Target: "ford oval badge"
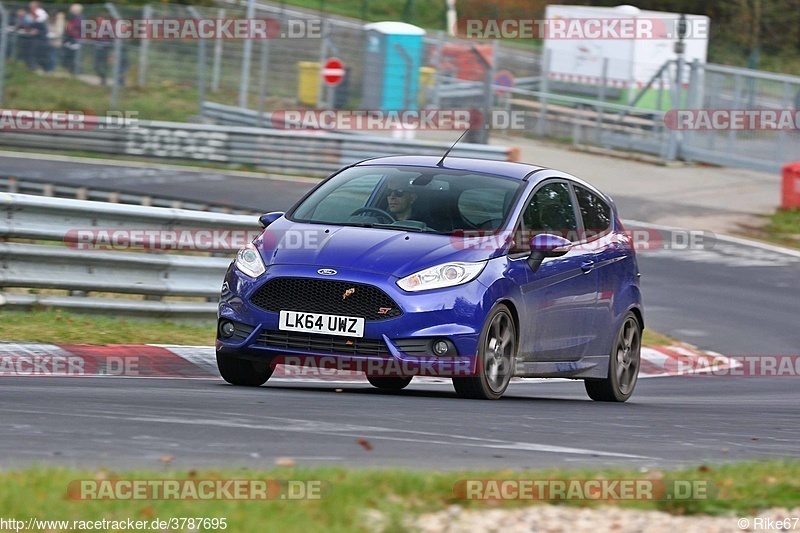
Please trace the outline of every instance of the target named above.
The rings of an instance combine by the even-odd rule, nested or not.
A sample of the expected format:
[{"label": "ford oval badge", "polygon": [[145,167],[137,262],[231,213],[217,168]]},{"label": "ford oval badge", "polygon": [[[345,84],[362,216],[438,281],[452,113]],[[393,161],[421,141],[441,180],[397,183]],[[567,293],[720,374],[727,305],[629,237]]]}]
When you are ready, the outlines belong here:
[{"label": "ford oval badge", "polygon": [[318,274],[328,276],[332,276],[337,274],[337,271],[333,269],[323,268],[325,269],[321,269],[317,270]]}]

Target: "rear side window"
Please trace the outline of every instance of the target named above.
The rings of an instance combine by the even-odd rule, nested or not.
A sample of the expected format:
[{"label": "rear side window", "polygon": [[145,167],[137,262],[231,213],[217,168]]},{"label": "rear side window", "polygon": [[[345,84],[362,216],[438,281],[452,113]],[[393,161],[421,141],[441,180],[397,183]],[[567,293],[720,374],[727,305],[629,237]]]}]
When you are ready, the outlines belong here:
[{"label": "rear side window", "polygon": [[597,195],[582,187],[575,185],[574,187],[583,221],[585,232],[586,230],[586,238],[591,238],[608,232],[611,228],[611,208],[606,202]]}]

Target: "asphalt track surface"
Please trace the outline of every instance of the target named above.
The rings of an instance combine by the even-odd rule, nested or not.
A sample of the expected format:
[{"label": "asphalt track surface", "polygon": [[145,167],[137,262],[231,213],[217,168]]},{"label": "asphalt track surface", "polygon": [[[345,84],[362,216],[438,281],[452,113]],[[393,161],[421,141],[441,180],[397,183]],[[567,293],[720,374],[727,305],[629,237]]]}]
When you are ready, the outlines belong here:
[{"label": "asphalt track surface", "polygon": [[554,466],[673,466],[759,458],[799,456],[796,378],[739,378],[691,377],[642,379],[632,400],[624,404],[605,404],[589,401],[580,382],[514,384],[499,402],[459,400],[449,385],[413,385],[399,393],[384,393],[367,385],[269,383],[257,389],[230,386],[219,380],[88,378],[4,378],[1,383],[3,436],[0,440],[0,464],[6,467],[31,463],[61,464],[67,466],[159,467],[166,457],[175,468],[218,466],[272,467],[278,457],[292,457],[299,465],[398,466],[451,469],[498,468],[544,468]]},{"label": "asphalt track surface", "polygon": [[[8,378],[0,380],[0,404],[5,431],[0,443],[0,465],[39,462],[73,465],[155,466],[166,455],[178,466],[272,466],[276,457],[292,456],[298,463],[457,468],[515,468],[577,465],[671,466],[766,457],[795,457],[800,455],[797,376],[764,378],[680,377],[640,380],[634,397],[626,404],[612,405],[589,402],[581,382],[532,382],[513,385],[499,402],[457,400],[450,385],[413,385],[399,393],[385,393],[364,385],[270,383],[258,389],[235,388],[216,380],[85,378]],[[800,256],[732,241],[719,241],[711,251],[666,250],[639,254],[647,327],[726,355],[800,355],[797,305],[800,300]],[[6,176],[28,177],[130,192],[199,200],[203,198],[264,211],[285,209],[310,186],[206,171],[160,171],[144,168],[0,157],[0,168]],[[623,216],[636,198],[615,198]]]}]

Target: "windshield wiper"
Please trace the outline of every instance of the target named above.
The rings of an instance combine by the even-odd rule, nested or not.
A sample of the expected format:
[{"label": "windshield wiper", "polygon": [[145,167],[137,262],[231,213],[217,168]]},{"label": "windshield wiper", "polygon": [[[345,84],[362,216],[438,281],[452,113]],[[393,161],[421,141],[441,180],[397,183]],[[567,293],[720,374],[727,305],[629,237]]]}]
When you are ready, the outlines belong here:
[{"label": "windshield wiper", "polygon": [[418,223],[409,222],[408,224],[404,224],[403,221],[398,221],[393,223],[388,224],[384,223],[375,223],[373,227],[384,228],[413,231],[422,232],[426,232],[432,229],[426,226],[422,225],[422,226]]}]

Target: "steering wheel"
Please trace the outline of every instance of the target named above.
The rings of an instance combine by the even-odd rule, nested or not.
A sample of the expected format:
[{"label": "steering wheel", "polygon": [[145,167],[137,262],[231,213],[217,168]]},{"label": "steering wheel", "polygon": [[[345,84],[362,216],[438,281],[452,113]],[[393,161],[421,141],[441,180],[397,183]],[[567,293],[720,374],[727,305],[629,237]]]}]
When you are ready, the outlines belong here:
[{"label": "steering wheel", "polygon": [[350,216],[354,216],[365,213],[372,212],[377,214],[385,219],[390,223],[397,221],[390,213],[379,208],[367,206],[368,207],[359,208],[352,212]]}]

